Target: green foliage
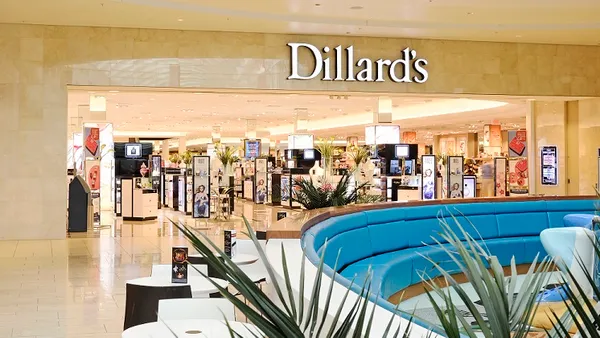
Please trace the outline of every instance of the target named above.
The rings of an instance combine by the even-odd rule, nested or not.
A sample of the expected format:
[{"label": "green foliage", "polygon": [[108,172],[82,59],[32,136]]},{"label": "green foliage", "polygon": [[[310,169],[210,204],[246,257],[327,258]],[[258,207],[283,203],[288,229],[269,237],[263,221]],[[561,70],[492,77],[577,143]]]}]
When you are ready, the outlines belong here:
[{"label": "green foliage", "polygon": [[184,164],[189,165],[190,165],[193,159],[193,157],[197,155],[197,153],[192,152],[189,150],[188,150],[181,155],[181,160]]},{"label": "green foliage", "polygon": [[375,203],[384,202],[384,200],[383,196],[379,195],[368,194],[360,192],[359,191],[358,197],[356,201],[356,204],[370,204]]},{"label": "green foliage", "polygon": [[[425,256],[441,274],[450,288],[438,284],[423,274],[422,278],[432,291],[426,291],[448,338],[458,338],[465,334],[471,338],[481,337],[498,338],[525,338],[530,330],[530,322],[537,309],[537,294],[547,283],[552,262],[548,259],[534,260],[524,278],[519,291],[515,296],[517,284],[517,271],[514,256],[511,262],[511,275],[506,277],[497,257],[491,255],[465,231],[453,215],[454,225],[449,224],[440,216],[441,239],[449,244],[444,245],[436,240],[439,246],[459,268],[478,296],[488,317],[483,317],[472,299],[462,285],[454,279],[451,273],[441,267],[439,263]],[[476,323],[477,330],[461,314],[450,292],[454,291],[465,305]],[[433,301],[435,295],[442,299],[442,305]]]},{"label": "green foliage", "polygon": [[172,163],[178,164],[182,162],[181,156],[177,153],[176,153],[169,155],[169,161]]},{"label": "green foliage", "polygon": [[320,185],[316,184],[312,179],[307,180],[303,179],[299,179],[293,182],[292,196],[292,200],[299,203],[305,208],[310,210],[314,209],[337,206],[343,206],[357,202],[359,195],[359,190],[365,187],[367,183],[362,184],[354,188],[349,188],[350,179],[350,175],[345,173],[335,187],[329,183],[324,183]]},{"label": "green foliage", "polygon": [[355,170],[359,168],[357,167],[362,163],[366,162],[368,159],[370,155],[369,151],[366,147],[362,146],[351,146],[347,152],[347,154],[348,158],[354,162]]},{"label": "green foliage", "polygon": [[[232,302],[241,313],[267,337],[272,338],[369,338],[374,316],[368,300],[371,295],[371,283],[367,282],[363,285],[360,293],[361,297],[348,297],[352,291],[348,287],[339,305],[331,302],[335,277],[327,285],[323,279],[324,262],[322,257],[313,281],[310,300],[306,305],[304,297],[295,298],[284,247],[281,248],[283,273],[283,281],[277,279],[276,274],[248,221],[244,218],[247,234],[253,241],[266,268],[275,297],[267,295],[203,233],[199,233],[182,223],[171,221],[191,243],[198,252],[205,257],[210,266],[230,283],[231,288],[223,288],[217,282],[210,281],[225,298]],[[404,331],[393,325],[393,315],[384,332],[384,337],[405,338],[409,336],[411,325],[407,326]],[[305,255],[303,256],[300,268],[299,292],[302,296],[306,290]],[[329,328],[324,325],[332,323],[328,320],[329,309],[335,313],[333,323]],[[247,303],[239,299],[230,289],[235,290],[246,299]],[[238,337],[237,333],[227,323],[232,337]],[[347,301],[351,305],[350,310],[343,310]],[[204,277],[208,276],[199,271]],[[324,299],[324,304],[320,303]]]},{"label": "green foliage", "polygon": [[315,146],[315,150],[316,148],[320,153],[323,160],[328,159],[332,159],[335,154],[334,155],[335,150],[335,146],[333,144],[334,139],[332,138],[326,139],[320,138],[317,142]]},{"label": "green foliage", "polygon": [[217,157],[223,165],[224,167],[232,164],[239,159],[236,154],[238,153],[239,149],[240,148],[235,147],[220,145],[222,144],[217,144],[216,147],[216,155]]}]

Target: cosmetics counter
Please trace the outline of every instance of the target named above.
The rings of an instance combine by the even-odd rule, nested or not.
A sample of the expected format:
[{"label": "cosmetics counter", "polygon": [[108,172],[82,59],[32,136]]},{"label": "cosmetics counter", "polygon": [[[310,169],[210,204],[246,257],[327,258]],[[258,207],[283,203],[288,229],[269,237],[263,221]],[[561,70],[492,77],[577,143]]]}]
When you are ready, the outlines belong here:
[{"label": "cosmetics counter", "polygon": [[178,184],[173,184],[174,180],[174,176],[181,175],[181,169],[177,168],[167,168],[163,168],[162,178],[163,184],[162,199],[164,207],[175,208],[176,205],[178,208]]},{"label": "cosmetics counter", "polygon": [[117,216],[122,216],[124,220],[133,220],[140,221],[157,219],[157,210],[159,206],[159,200],[160,182],[159,177],[146,177],[149,173],[156,176],[156,171],[152,173],[150,168],[152,159],[151,155],[152,151],[152,143],[114,143],[115,165],[114,211]]},{"label": "cosmetics counter", "polygon": [[191,174],[192,173],[185,169],[183,174],[173,176],[173,185],[177,185],[177,204],[174,210],[179,211],[187,215],[192,215],[193,201],[193,178]]},{"label": "cosmetics counter", "polygon": [[[120,184],[122,201],[121,206],[121,214],[124,220],[134,220],[138,221],[153,220],[157,218],[157,213],[158,195],[156,189],[148,188],[144,188],[143,178],[139,177],[133,178],[120,178]],[[146,178],[146,182],[150,182]]]}]

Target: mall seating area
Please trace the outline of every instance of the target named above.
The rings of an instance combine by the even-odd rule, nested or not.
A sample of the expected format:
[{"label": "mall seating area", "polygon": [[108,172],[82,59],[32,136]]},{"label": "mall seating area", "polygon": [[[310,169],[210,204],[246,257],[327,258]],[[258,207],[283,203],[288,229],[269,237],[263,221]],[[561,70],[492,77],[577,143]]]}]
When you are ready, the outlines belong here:
[{"label": "mall seating area", "polygon": [[[314,225],[304,232],[302,240],[308,259],[315,264],[319,262],[327,242],[327,248],[324,255],[325,271],[328,275],[339,274],[335,281],[349,287],[354,276],[356,281],[351,288],[360,293],[360,286],[371,267],[373,278],[372,293],[386,299],[398,292],[421,281],[420,271],[432,278],[440,274],[425,257],[431,258],[449,272],[456,271],[456,264],[448,261],[448,257],[436,242],[445,243],[439,236],[441,218],[459,232],[458,224],[492,254],[497,256],[502,265],[510,265],[510,261],[514,256],[517,264],[531,263],[539,253],[542,258],[546,254],[539,237],[541,230],[556,227],[572,226],[587,220],[583,216],[573,221],[571,216],[567,217],[568,222],[564,222],[565,216],[572,214],[593,214],[596,209],[594,199],[554,199],[550,197],[518,201],[512,200],[499,200],[491,203],[484,200],[440,205],[409,204],[390,208],[364,210],[326,219]],[[380,305],[393,310],[392,303],[380,301]]]}]

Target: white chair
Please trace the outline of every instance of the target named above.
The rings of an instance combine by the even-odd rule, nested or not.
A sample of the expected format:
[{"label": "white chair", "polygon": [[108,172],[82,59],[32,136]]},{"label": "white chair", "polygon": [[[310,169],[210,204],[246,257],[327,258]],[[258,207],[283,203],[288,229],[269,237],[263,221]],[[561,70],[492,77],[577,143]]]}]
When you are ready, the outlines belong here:
[{"label": "white chair", "polygon": [[192,299],[167,299],[159,300],[158,309],[158,320],[182,320],[207,319],[235,321],[235,309],[233,303],[226,299],[220,298],[214,298]]},{"label": "white chair", "polygon": [[[151,275],[152,277],[161,276],[165,277],[167,276],[171,276],[172,266],[171,264],[157,264],[152,266],[152,270]],[[207,265],[196,264],[192,266],[194,267],[188,266],[188,276],[202,276],[199,271],[207,275],[208,273],[208,269]]]},{"label": "white chair", "polygon": [[[260,283],[265,282],[268,275],[265,265],[261,259],[257,249],[253,241],[251,240],[242,240],[238,239],[236,242],[236,246],[237,254],[246,254],[253,255],[258,257],[258,261],[254,263],[246,265],[240,265],[239,267],[250,279],[256,283]],[[266,241],[262,240],[259,240],[259,243],[264,252],[266,249]]]}]

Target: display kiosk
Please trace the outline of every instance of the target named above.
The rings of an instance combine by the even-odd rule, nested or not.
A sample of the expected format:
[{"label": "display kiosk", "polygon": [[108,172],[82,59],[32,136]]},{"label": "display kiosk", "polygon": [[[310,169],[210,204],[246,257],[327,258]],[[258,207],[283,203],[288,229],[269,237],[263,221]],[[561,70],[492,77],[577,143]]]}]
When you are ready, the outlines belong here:
[{"label": "display kiosk", "polygon": [[421,190],[421,200],[435,200],[437,195],[436,193],[437,189],[436,166],[436,155],[422,155],[421,159],[422,167]]},{"label": "display kiosk", "polygon": [[[180,211],[186,215],[192,215],[193,203],[193,177],[187,173],[187,170],[184,174],[175,176],[173,178],[173,188],[174,186],[173,196],[177,195],[177,205],[174,200],[173,203],[178,207],[174,210]],[[177,187],[175,190],[175,185]]]},{"label": "display kiosk", "polygon": [[447,177],[446,181],[447,183],[446,191],[447,189],[447,198],[455,199],[456,198],[463,198],[463,192],[464,184],[463,180],[464,172],[464,160],[463,156],[447,156]]},{"label": "display kiosk", "polygon": [[192,185],[193,189],[190,196],[193,202],[193,209],[192,214],[193,218],[210,218],[211,203],[210,192],[210,188],[211,184],[210,179],[210,156],[194,156],[192,163]]},{"label": "display kiosk", "polygon": [[163,184],[162,165],[162,157],[159,155],[150,155],[150,176],[152,188],[158,192],[157,204],[157,208],[161,209],[162,205],[162,201],[163,193],[162,195],[163,187],[162,189]]},{"label": "display kiosk", "polygon": [[143,178],[139,177],[132,178],[121,178],[121,197],[122,195],[121,207],[122,215],[124,220],[144,221],[157,219],[157,215],[158,195],[156,190],[144,188],[142,182]]},{"label": "display kiosk", "polygon": [[255,158],[255,170],[253,191],[254,193],[253,201],[258,204],[263,204],[267,203],[268,197],[268,159],[265,157]]},{"label": "display kiosk", "polygon": [[81,176],[76,175],[69,184],[68,215],[68,232],[87,232],[88,227],[92,224],[93,214],[91,203],[91,191],[88,185]]},{"label": "display kiosk", "polygon": [[494,195],[497,197],[502,197],[507,196],[507,159],[503,157],[495,157],[494,160]]},{"label": "display kiosk", "polygon": [[282,173],[269,173],[270,180],[268,181],[272,184],[269,185],[270,189],[270,198],[269,205],[276,206],[280,206],[282,202],[282,190],[281,183]]},{"label": "display kiosk", "polygon": [[[124,220],[133,220],[140,221],[157,219],[157,210],[159,206],[159,190],[154,189],[155,184],[152,180],[157,180],[160,187],[160,177],[153,178],[151,169],[152,165],[152,143],[114,143],[115,163],[115,215],[122,216]],[[156,164],[160,169],[160,163]],[[149,206],[148,203],[154,203]],[[150,177],[145,177],[149,174]]]}]

